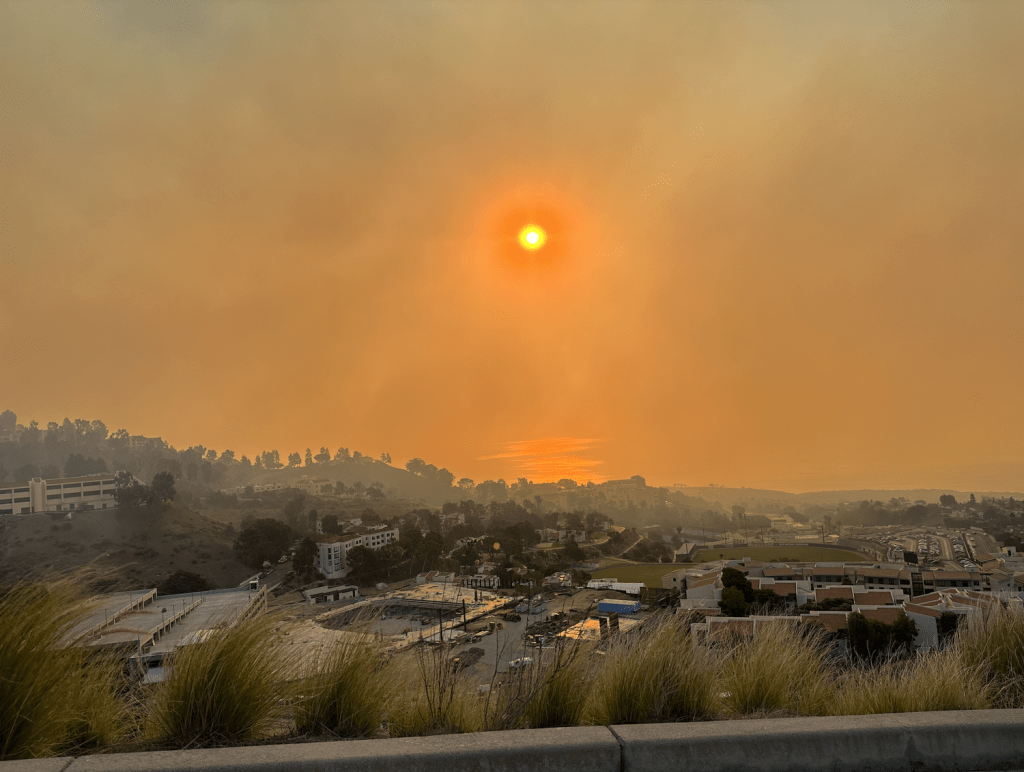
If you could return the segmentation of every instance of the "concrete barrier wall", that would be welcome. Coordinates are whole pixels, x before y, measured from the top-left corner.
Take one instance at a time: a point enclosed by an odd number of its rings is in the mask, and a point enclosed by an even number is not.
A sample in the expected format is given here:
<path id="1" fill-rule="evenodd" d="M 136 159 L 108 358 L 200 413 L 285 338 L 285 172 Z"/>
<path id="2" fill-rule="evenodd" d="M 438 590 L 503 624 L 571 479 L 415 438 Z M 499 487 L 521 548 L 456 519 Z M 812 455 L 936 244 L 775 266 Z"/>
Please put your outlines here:
<path id="1" fill-rule="evenodd" d="M 1024 710 L 992 710 L 813 718 L 735 720 L 709 722 L 527 730 L 384 740 L 308 743 L 199 750 L 97 755 L 81 757 L 0 762 L 0 772 L 299 772 L 535 772 L 812 772 L 988 772 L 1024 769 Z"/>

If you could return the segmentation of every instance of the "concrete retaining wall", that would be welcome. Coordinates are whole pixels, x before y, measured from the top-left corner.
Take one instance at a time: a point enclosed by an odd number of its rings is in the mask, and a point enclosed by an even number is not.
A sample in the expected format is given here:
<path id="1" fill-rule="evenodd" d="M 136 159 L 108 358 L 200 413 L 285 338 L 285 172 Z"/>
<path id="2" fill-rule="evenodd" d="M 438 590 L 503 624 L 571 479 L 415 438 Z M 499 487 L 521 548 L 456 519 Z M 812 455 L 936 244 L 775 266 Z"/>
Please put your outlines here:
<path id="1" fill-rule="evenodd" d="M 299 772 L 527 772 L 806 772 L 825 770 L 834 772 L 983 772 L 1024 769 L 1024 710 L 990 710 L 816 718 L 768 719 L 529 730 L 382 740 L 312 743 L 199 750 L 116 754 L 22 761 L 0 762 L 0 772 Z"/>

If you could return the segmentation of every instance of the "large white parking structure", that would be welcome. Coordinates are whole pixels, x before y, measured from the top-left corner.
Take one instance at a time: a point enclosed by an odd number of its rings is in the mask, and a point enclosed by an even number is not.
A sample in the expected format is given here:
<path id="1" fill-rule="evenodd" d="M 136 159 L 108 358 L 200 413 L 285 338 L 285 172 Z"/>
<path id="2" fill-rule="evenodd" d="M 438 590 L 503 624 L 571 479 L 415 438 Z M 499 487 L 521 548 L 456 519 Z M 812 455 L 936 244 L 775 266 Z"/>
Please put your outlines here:
<path id="1" fill-rule="evenodd" d="M 104 509 L 115 507 L 114 491 L 116 487 L 115 473 L 105 473 L 50 480 L 35 478 L 27 482 L 2 484 L 0 488 L 0 515 L 25 514 L 68 511 L 85 508 Z"/>

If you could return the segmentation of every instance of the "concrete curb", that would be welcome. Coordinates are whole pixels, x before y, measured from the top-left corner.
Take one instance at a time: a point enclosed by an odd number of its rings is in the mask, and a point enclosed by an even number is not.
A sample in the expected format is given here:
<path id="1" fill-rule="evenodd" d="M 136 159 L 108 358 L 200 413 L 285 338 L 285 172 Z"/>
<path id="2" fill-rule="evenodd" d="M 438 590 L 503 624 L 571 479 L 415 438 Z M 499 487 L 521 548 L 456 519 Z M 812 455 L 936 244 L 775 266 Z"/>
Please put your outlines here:
<path id="1" fill-rule="evenodd" d="M 743 772 L 783 770 L 790 772 L 974 772 L 1024 769 L 1024 710 L 986 710 L 812 718 L 758 719 L 686 723 L 525 730 L 382 740 L 308 743 L 199 750 L 94 755 L 81 757 L 0 762 L 0 772 L 298 772 L 515 772 Z"/>
<path id="2" fill-rule="evenodd" d="M 989 710 L 808 718 L 729 721 L 683 724 L 630 725 L 610 727 L 621 740 L 623 769 L 647 772 L 674 772 L 685 769 L 706 772 L 748 772 L 780 769 L 789 772 L 901 772 L 905 770 L 933 770 L 937 772 L 974 772 L 980 770 L 1019 769 L 1024 765 L 1024 710 Z"/>

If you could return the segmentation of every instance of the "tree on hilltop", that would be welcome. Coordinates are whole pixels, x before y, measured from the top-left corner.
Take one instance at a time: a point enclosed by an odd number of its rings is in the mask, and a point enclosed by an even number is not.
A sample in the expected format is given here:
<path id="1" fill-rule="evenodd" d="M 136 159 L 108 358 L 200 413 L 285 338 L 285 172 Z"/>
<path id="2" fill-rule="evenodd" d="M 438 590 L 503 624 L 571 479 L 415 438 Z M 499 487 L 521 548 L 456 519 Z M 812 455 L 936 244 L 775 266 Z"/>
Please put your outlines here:
<path id="1" fill-rule="evenodd" d="M 176 495 L 175 485 L 175 479 L 172 473 L 167 471 L 155 473 L 150 487 L 151 491 L 151 504 L 157 507 L 162 507 L 174 499 Z"/>
<path id="2" fill-rule="evenodd" d="M 0 431 L 14 431 L 17 424 L 17 416 L 12 410 L 4 410 L 0 415 Z"/>

